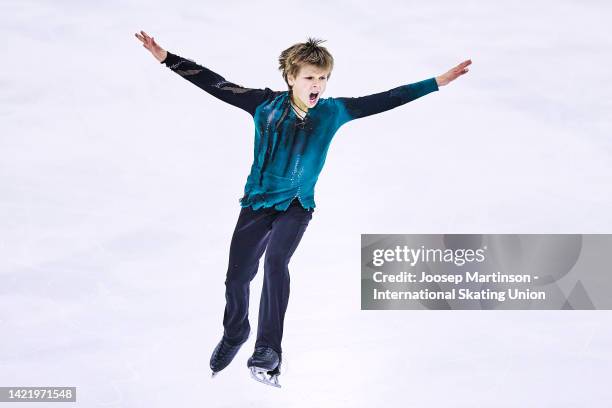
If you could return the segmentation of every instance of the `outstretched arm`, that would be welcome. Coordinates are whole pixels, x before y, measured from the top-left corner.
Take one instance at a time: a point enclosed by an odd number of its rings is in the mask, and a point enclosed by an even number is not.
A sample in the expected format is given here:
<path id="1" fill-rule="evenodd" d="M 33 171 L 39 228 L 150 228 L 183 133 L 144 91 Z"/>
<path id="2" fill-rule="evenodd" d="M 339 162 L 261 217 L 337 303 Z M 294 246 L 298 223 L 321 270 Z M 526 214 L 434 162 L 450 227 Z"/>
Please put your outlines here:
<path id="1" fill-rule="evenodd" d="M 339 105 L 341 110 L 340 119 L 342 124 L 352 120 L 365 117 L 386 111 L 402 105 L 434 91 L 438 91 L 438 86 L 434 77 L 426 80 L 397 87 L 390 90 L 370 95 L 359 97 L 346 97 L 334 98 Z"/>
<path id="2" fill-rule="evenodd" d="M 165 50 L 156 43 L 153 37 L 148 36 L 143 30 L 140 34 L 136 33 L 135 35 L 160 63 L 164 64 L 174 72 L 215 97 L 248 112 L 253 116 L 258 105 L 274 94 L 274 91 L 268 88 L 262 89 L 255 89 L 243 87 L 225 80 L 222 76 L 202 66 L 191 60 L 179 56 Z"/>
<path id="3" fill-rule="evenodd" d="M 387 91 L 361 97 L 353 98 L 339 97 L 341 98 L 334 98 L 339 105 L 340 114 L 339 115 L 340 125 L 345 123 L 351 120 L 361 118 L 386 111 L 402 105 L 435 91 L 438 91 L 440 86 L 446 85 L 458 77 L 468 72 L 467 65 L 471 65 L 471 60 L 466 60 L 460 64 L 440 76 L 430 78 L 422 81 L 400 86 Z"/>

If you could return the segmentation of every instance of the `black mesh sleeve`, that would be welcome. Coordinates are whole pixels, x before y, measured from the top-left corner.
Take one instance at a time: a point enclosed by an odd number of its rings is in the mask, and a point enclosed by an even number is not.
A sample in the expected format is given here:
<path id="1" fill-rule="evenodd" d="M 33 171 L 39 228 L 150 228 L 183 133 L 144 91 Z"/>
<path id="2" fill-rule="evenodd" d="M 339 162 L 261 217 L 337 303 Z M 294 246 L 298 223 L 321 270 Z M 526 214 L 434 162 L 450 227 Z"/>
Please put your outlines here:
<path id="1" fill-rule="evenodd" d="M 438 91 L 438 86 L 435 78 L 431 78 L 422 81 L 397 87 L 386 91 L 370 95 L 359 97 L 343 97 L 333 98 L 343 107 L 340 119 L 341 123 L 345 123 L 352 120 L 384 112 L 412 101 L 434 91 Z"/>
<path id="2" fill-rule="evenodd" d="M 253 115 L 258 105 L 274 95 L 276 93 L 269 88 L 259 89 L 246 88 L 225 80 L 222 76 L 195 62 L 172 53 L 167 52 L 167 57 L 161 62 L 173 71 L 187 80 L 213 96 L 221 100 L 246 111 Z"/>

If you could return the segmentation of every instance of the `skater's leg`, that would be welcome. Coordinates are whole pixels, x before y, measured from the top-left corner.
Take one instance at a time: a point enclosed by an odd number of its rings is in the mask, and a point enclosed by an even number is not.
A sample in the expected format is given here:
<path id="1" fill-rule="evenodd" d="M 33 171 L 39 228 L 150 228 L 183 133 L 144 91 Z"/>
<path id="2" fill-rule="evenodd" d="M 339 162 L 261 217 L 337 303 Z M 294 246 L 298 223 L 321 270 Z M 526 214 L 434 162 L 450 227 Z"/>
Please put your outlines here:
<path id="1" fill-rule="evenodd" d="M 247 340 L 250 330 L 250 325 L 248 320 L 249 292 L 250 283 L 257 273 L 260 259 L 267 245 L 276 211 L 272 209 L 264 209 L 254 210 L 250 207 L 242 208 L 231 241 L 229 263 L 225 282 L 226 290 L 226 304 L 223 321 L 225 338 L 232 344 L 240 344 Z"/>
<path id="2" fill-rule="evenodd" d="M 299 243 L 312 217 L 312 210 L 308 211 L 301 207 L 298 201 L 294 200 L 291 206 L 284 212 L 279 214 L 274 221 L 266 252 L 264 264 L 264 279 L 260 303 L 256 346 L 268 346 L 272 348 L 280 355 L 282 351 L 281 344 L 284 318 L 287 307 L 290 290 L 290 279 L 288 266 L 290 259 Z"/>

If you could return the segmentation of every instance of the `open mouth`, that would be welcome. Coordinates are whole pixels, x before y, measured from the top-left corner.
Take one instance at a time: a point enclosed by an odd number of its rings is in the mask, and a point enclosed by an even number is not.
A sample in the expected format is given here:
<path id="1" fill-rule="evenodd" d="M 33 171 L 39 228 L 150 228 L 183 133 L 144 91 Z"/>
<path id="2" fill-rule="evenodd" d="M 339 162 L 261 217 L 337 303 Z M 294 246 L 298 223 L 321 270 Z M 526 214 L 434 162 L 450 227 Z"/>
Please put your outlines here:
<path id="1" fill-rule="evenodd" d="M 319 93 L 310 93 L 309 100 L 310 103 L 314 103 L 318 99 Z"/>

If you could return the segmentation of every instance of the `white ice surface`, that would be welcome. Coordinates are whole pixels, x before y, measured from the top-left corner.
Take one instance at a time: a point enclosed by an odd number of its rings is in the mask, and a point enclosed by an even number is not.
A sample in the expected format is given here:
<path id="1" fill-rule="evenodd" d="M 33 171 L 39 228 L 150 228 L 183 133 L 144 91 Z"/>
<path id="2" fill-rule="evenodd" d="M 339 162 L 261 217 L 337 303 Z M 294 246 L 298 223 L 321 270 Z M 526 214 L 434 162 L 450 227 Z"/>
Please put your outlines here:
<path id="1" fill-rule="evenodd" d="M 612 392 L 607 385 L 612 363 L 612 314 L 605 311 L 360 311 L 360 233 L 612 233 L 611 86 L 612 38 L 608 24 L 612 6 L 606 1 L 455 1 L 261 2 L 41 1 L 5 0 L 0 3 L 0 121 L 0 386 L 78 386 L 78 407 L 587 407 L 612 406 Z M 255 332 L 230 367 L 211 380 L 208 359 L 222 332 L 224 278 L 230 240 L 240 208 L 238 203 L 252 160 L 253 126 L 249 115 L 210 96 L 155 61 L 133 35 L 142 28 L 168 50 L 195 60 L 243 86 L 285 89 L 276 65 L 279 51 L 310 36 L 322 37 L 337 61 L 326 96 L 360 96 L 438 75 L 468 57 L 474 61 L 469 73 L 438 92 L 394 110 L 345 125 L 335 137 L 316 190 L 317 210 L 291 264 L 291 297 L 285 323 L 283 388 L 279 390 L 252 381 L 246 368 Z M 251 325 L 255 329 L 262 270 L 252 284 Z"/>

